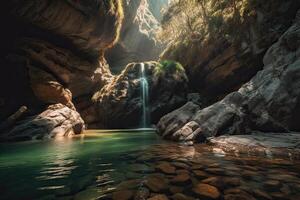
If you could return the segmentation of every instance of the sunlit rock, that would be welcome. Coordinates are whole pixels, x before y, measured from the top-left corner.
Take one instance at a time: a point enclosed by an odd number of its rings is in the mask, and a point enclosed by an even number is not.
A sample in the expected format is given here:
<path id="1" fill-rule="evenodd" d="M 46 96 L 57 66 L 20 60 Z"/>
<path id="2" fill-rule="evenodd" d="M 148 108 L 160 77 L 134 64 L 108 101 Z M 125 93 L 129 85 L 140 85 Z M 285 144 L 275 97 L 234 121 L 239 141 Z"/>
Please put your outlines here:
<path id="1" fill-rule="evenodd" d="M 56 104 L 50 106 L 43 112 L 35 116 L 29 117 L 22 121 L 18 124 L 11 130 L 6 133 L 1 135 L 0 140 L 16 141 L 37 139 L 46 139 L 65 136 L 70 136 L 75 134 L 79 134 L 83 131 L 84 127 L 84 123 L 79 114 L 75 111 L 61 104 Z"/>
<path id="2" fill-rule="evenodd" d="M 93 96 L 98 115 L 98 122 L 104 127 L 116 128 L 137 127 L 141 125 L 143 103 L 141 83 L 141 68 L 143 65 L 145 72 L 145 77 L 147 80 L 149 87 L 149 104 L 147 109 L 150 115 L 151 122 L 156 123 L 160 117 L 185 103 L 187 96 L 187 79 L 184 71 L 179 64 L 173 63 L 172 62 L 168 63 L 147 62 L 142 64 L 135 63 L 129 64 L 123 72 L 119 75 L 114 77 L 114 79 Z"/>
<path id="3" fill-rule="evenodd" d="M 300 37 L 299 25 L 300 19 L 298 16 L 293 26 L 269 49 L 264 58 L 265 66 L 263 70 L 258 72 L 249 82 L 242 86 L 239 90 L 228 95 L 222 100 L 204 109 L 192 109 L 196 106 L 190 102 L 185 107 L 171 113 L 162 118 L 158 124 L 158 129 L 159 133 L 167 138 L 183 141 L 190 140 L 189 136 L 195 133 L 194 141 L 201 142 L 206 138 L 226 134 L 245 134 L 249 133 L 253 130 L 257 130 L 265 132 L 287 132 L 290 130 L 299 131 L 300 129 L 298 121 L 299 117 L 299 102 L 300 88 L 299 75 L 300 73 L 299 44 L 297 49 L 292 48 L 288 45 L 287 40 L 292 37 L 295 43 L 299 43 Z M 198 124 L 198 128 L 188 129 L 185 126 L 192 121 L 194 121 Z M 183 117 L 178 114 L 183 112 L 184 120 L 179 120 Z M 185 114 L 187 109 L 195 111 Z M 186 130 L 194 130 L 192 134 Z"/>

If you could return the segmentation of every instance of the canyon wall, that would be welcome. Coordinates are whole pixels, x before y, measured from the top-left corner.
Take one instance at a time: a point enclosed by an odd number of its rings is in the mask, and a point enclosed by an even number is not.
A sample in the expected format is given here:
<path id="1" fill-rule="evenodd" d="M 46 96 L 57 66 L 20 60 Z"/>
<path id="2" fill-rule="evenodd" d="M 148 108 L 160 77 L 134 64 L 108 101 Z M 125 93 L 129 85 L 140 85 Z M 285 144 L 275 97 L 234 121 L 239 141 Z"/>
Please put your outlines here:
<path id="1" fill-rule="evenodd" d="M 269 47 L 277 41 L 293 22 L 296 13 L 300 6 L 299 1 L 295 0 L 282 1 L 278 0 L 268 2 L 247 0 L 248 1 L 234 1 L 237 5 L 237 14 L 234 13 L 233 5 L 225 1 L 220 1 L 222 8 L 215 8 L 214 12 L 206 17 L 210 19 L 209 24 L 212 28 L 207 30 L 207 34 L 204 39 L 197 35 L 202 30 L 191 30 L 187 35 L 191 38 L 185 38 L 170 43 L 168 47 L 161 56 L 162 60 L 168 59 L 180 62 L 185 67 L 190 82 L 189 84 L 191 92 L 196 92 L 201 94 L 203 98 L 207 101 L 206 105 L 208 105 L 222 99 L 225 95 L 240 88 L 240 86 L 250 80 L 257 72 L 263 68 L 263 57 Z M 219 29 L 214 31 L 213 27 Z M 204 1 L 206 2 L 214 2 L 215 1 Z"/>
<path id="2" fill-rule="evenodd" d="M 158 132 L 165 138 L 179 141 L 190 142 L 203 142 L 208 138 L 228 134 L 234 135 L 241 134 L 249 134 L 254 131 L 258 131 L 268 133 L 278 133 L 300 131 L 299 120 L 300 106 L 300 15 L 300 11 L 298 11 L 293 25 L 281 36 L 277 42 L 270 47 L 264 56 L 263 61 L 264 67 L 250 81 L 245 84 L 238 90 L 229 94 L 223 99 L 205 108 L 202 108 L 191 102 L 163 117 L 158 124 Z"/>
<path id="3" fill-rule="evenodd" d="M 124 0 L 123 3 L 125 19 L 122 27 L 120 35 L 120 39 L 117 44 L 106 52 L 106 57 L 113 73 L 118 74 L 126 67 L 128 63 L 137 62 L 142 62 L 147 61 L 158 60 L 160 54 L 163 50 L 165 46 L 158 42 L 155 37 L 156 31 L 160 29 L 160 21 L 162 17 L 160 12 L 162 8 L 168 6 L 168 1 L 164 0 Z"/>
<path id="4" fill-rule="evenodd" d="M 2 31 L 1 44 L 1 65 L 0 82 L 1 92 L 0 96 L 1 102 L 1 111 L 0 118 L 3 122 L 1 126 L 4 133 L 0 137 L 17 140 L 19 136 L 22 140 L 34 138 L 52 137 L 72 133 L 80 133 L 84 127 L 84 123 L 77 111 L 86 109 L 91 102 L 88 98 L 107 83 L 111 77 L 110 71 L 103 55 L 105 50 L 114 45 L 118 39 L 123 17 L 123 12 L 121 1 L 115 0 L 98 1 L 94 0 L 84 1 L 60 0 L 51 0 L 39 1 L 35 0 L 23 1 L 16 0 L 4 3 L 1 7 L 1 26 L 6 28 Z M 6 119 L 23 106 L 27 107 L 19 114 Z M 30 123 L 32 128 L 22 129 L 25 123 Z M 67 126 L 63 126 L 64 121 L 69 121 Z M 21 135 L 16 134 L 18 128 Z M 53 132 L 56 127 L 60 128 Z"/>

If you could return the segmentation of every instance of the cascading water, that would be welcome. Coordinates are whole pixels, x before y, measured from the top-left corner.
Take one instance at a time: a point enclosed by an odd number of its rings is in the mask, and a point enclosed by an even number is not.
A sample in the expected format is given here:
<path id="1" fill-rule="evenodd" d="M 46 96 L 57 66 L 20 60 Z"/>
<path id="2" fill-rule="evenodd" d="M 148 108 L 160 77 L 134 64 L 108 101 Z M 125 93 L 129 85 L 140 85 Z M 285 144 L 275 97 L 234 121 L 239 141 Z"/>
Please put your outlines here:
<path id="1" fill-rule="evenodd" d="M 145 67 L 144 63 L 141 63 L 141 72 L 140 79 L 141 89 L 142 107 L 142 128 L 149 128 L 150 124 L 150 120 L 149 107 L 149 86 L 148 81 L 145 75 Z"/>

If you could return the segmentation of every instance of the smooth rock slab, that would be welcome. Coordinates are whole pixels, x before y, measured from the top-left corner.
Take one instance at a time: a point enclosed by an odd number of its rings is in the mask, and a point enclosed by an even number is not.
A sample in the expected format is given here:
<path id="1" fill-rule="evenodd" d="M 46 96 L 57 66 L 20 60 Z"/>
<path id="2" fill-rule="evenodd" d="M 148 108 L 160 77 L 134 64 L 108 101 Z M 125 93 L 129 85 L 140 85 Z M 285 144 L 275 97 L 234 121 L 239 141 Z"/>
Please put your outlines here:
<path id="1" fill-rule="evenodd" d="M 195 198 L 188 196 L 185 195 L 181 193 L 178 193 L 172 196 L 172 198 L 174 200 L 194 200 Z"/>
<path id="2" fill-rule="evenodd" d="M 184 173 L 180 174 L 174 177 L 171 181 L 171 183 L 179 185 L 184 185 L 190 183 L 188 182 L 192 182 L 191 181 L 190 177 L 191 178 L 187 173 Z"/>
<path id="3" fill-rule="evenodd" d="M 208 138 L 208 144 L 221 149 L 226 152 L 231 152 L 243 154 L 248 154 L 261 155 L 269 157 L 288 157 L 296 159 L 300 157 L 300 133 L 264 133 L 256 132 L 249 135 L 219 136 L 221 137 Z"/>
<path id="4" fill-rule="evenodd" d="M 145 184 L 151 191 L 155 192 L 159 192 L 164 190 L 167 189 L 169 181 L 163 176 L 165 175 L 157 174 L 151 174 L 153 175 L 149 175 L 146 180 Z"/>
<path id="5" fill-rule="evenodd" d="M 167 162 L 163 162 L 165 163 L 162 163 L 156 166 L 157 169 L 166 174 L 174 174 L 176 170 L 176 168 L 169 163 Z"/>
<path id="6" fill-rule="evenodd" d="M 150 198 L 147 199 L 149 200 L 169 200 L 169 199 L 166 195 L 160 194 L 158 195 L 156 195 Z"/>
<path id="7" fill-rule="evenodd" d="M 38 139 L 44 139 L 61 137 L 68 136 L 81 133 L 85 127 L 84 122 L 77 111 L 70 108 L 64 105 L 60 104 L 54 104 L 47 107 L 45 111 L 35 116 L 29 117 L 18 123 L 13 129 L 6 133 L 0 136 L 0 140 L 9 141 L 18 141 Z"/>
<path id="8" fill-rule="evenodd" d="M 133 192 L 129 190 L 125 190 L 123 191 L 118 191 L 113 193 L 113 200 L 128 200 L 132 198 L 133 196 Z"/>
<path id="9" fill-rule="evenodd" d="M 219 191 L 216 187 L 206 184 L 201 183 L 197 185 L 193 188 L 193 190 L 200 198 L 213 199 L 218 199 L 220 196 L 221 195 Z"/>

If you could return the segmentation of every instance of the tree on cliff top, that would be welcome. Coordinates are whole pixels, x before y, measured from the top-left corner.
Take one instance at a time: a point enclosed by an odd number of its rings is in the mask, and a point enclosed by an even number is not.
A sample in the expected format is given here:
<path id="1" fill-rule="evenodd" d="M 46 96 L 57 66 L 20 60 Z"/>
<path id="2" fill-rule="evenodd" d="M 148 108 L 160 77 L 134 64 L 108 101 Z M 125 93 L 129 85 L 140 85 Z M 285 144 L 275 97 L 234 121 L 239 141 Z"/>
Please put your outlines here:
<path id="1" fill-rule="evenodd" d="M 234 27 L 242 27 L 246 18 L 253 15 L 250 8 L 255 4 L 256 0 L 174 0 L 164 12 L 164 16 L 162 23 L 163 28 L 161 30 L 157 35 L 159 40 L 165 43 L 169 43 L 173 41 L 180 41 L 184 42 L 195 41 L 204 41 L 209 38 L 219 37 L 221 36 L 230 39 L 236 39 L 238 36 L 237 31 Z"/>

